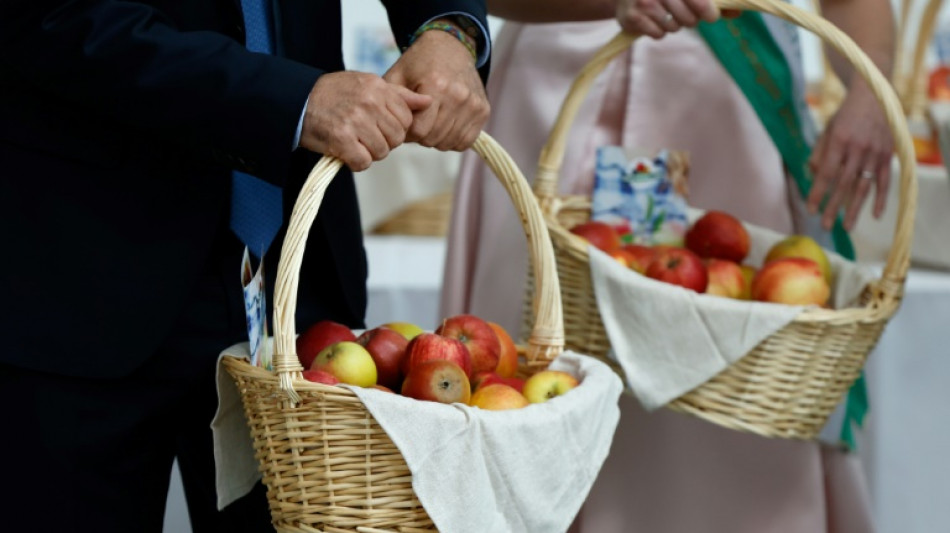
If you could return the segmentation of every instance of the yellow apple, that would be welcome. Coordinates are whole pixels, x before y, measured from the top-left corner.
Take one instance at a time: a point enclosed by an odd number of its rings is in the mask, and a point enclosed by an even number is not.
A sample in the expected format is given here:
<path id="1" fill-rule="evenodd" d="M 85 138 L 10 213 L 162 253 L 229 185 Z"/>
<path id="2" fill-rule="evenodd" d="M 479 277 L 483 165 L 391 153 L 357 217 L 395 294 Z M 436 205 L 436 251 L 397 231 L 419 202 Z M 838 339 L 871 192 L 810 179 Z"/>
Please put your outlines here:
<path id="1" fill-rule="evenodd" d="M 371 354 L 360 344 L 350 341 L 342 341 L 331 345 L 323 349 L 314 360 L 311 369 L 328 372 L 337 378 L 342 383 L 364 387 L 371 387 L 377 383 L 377 370 Z"/>
<path id="2" fill-rule="evenodd" d="M 404 336 L 407 340 L 411 340 L 419 334 L 425 332 L 422 328 L 414 324 L 407 322 L 389 322 L 381 326 L 395 331 Z"/>
<path id="3" fill-rule="evenodd" d="M 488 410 L 498 410 L 517 409 L 529 405 L 528 401 L 524 396 L 511 386 L 499 383 L 493 383 L 479 388 L 472 394 L 469 405 Z"/>
<path id="4" fill-rule="evenodd" d="M 533 375 L 526 380 L 523 389 L 523 394 L 528 401 L 532 403 L 541 403 L 555 397 L 566 393 L 576 387 L 579 383 L 577 379 L 572 375 L 562 371 L 550 370 L 544 370 Z"/>
<path id="5" fill-rule="evenodd" d="M 739 299 L 750 300 L 751 298 L 751 288 L 752 282 L 758 270 L 754 267 L 749 265 L 741 265 L 740 264 L 744 280 L 744 284 L 742 293 Z"/>
<path id="6" fill-rule="evenodd" d="M 763 265 L 778 258 L 798 257 L 812 260 L 818 265 L 826 282 L 830 287 L 832 284 L 832 273 L 829 260 L 825 252 L 817 242 L 811 237 L 804 235 L 791 235 L 774 244 L 769 250 L 764 260 Z"/>

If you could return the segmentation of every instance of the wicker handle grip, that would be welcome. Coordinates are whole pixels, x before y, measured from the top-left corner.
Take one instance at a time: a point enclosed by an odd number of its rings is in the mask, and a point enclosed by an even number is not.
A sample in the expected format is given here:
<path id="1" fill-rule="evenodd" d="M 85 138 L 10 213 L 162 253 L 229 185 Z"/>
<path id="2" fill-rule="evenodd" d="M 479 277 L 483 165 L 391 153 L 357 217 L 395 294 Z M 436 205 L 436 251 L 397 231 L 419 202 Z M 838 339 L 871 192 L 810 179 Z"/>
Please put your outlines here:
<path id="1" fill-rule="evenodd" d="M 534 305 L 537 319 L 528 342 L 526 356 L 529 361 L 550 361 L 563 351 L 564 340 L 561 295 L 553 250 L 541 209 L 526 179 L 506 151 L 487 134 L 482 132 L 472 147 L 492 170 L 509 194 L 519 214 L 527 239 L 535 275 L 541 289 L 535 294 Z M 297 402 L 299 398 L 292 386 L 294 374 L 303 370 L 297 357 L 295 343 L 296 335 L 294 319 L 300 271 L 307 237 L 328 186 L 342 165 L 341 160 L 324 156 L 311 171 L 295 203 L 279 260 L 274 299 L 274 331 L 275 341 L 274 370 L 279 376 L 282 390 L 286 391 L 292 401 Z"/>
<path id="2" fill-rule="evenodd" d="M 854 65 L 855 69 L 867 82 L 883 108 L 895 142 L 895 150 L 900 162 L 900 195 L 895 233 L 882 278 L 878 283 L 880 296 L 899 300 L 902 294 L 904 280 L 909 266 L 910 252 L 917 198 L 916 166 L 912 142 L 900 102 L 884 75 L 850 38 L 827 20 L 784 2 L 773 0 L 714 0 L 720 8 L 754 10 L 775 15 L 811 31 L 837 50 Z M 564 158 L 567 133 L 594 80 L 612 59 L 628 48 L 638 35 L 620 33 L 598 51 L 578 75 L 566 96 L 547 142 L 541 152 L 534 188 L 542 206 L 551 205 L 558 195 L 558 174 Z"/>

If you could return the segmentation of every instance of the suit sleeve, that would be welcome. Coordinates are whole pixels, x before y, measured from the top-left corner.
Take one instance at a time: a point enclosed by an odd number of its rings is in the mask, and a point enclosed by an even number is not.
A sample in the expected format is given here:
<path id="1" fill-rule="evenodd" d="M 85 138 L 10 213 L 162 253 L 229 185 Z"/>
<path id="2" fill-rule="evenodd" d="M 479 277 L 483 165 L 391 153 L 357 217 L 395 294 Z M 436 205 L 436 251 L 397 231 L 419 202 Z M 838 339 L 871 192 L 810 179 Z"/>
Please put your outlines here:
<path id="1" fill-rule="evenodd" d="M 310 91 L 322 71 L 284 58 L 251 53 L 233 39 L 212 31 L 186 31 L 175 27 L 165 15 L 144 4 L 107 0 L 3 0 L 0 10 L 0 68 L 39 91 L 48 99 L 84 109 L 92 116 L 103 116 L 137 131 L 183 143 L 215 160 L 279 183 L 287 164 L 301 111 Z"/>
<path id="2" fill-rule="evenodd" d="M 398 46 L 401 50 L 409 45 L 409 40 L 418 28 L 431 19 L 447 13 L 466 13 L 475 18 L 486 30 L 489 26 L 487 20 L 487 8 L 484 0 L 419 0 L 408 2 L 397 0 L 383 0 L 387 10 L 391 26 Z M 487 78 L 490 59 L 478 70 L 484 82 Z M 486 35 L 486 39 L 491 39 Z"/>

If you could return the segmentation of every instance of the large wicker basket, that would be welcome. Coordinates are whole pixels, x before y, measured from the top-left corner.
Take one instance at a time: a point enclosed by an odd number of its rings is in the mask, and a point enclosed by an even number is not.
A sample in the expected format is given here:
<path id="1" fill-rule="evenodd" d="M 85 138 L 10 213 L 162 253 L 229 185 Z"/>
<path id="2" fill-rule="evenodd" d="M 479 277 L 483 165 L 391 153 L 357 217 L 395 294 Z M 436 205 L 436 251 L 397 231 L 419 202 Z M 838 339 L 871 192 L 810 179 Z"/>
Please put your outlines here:
<path id="1" fill-rule="evenodd" d="M 410 470 L 396 446 L 355 394 L 347 389 L 302 380 L 295 344 L 294 314 L 301 262 L 308 233 L 326 189 L 341 165 L 339 160 L 326 157 L 313 169 L 296 203 L 281 253 L 275 290 L 275 340 L 274 373 L 251 365 L 243 359 L 223 357 L 225 368 L 237 382 L 269 498 L 273 524 L 281 532 L 312 532 L 411 533 L 435 531 L 434 525 L 414 493 Z M 526 347 L 521 372 L 527 374 L 546 367 L 563 349 L 562 307 L 552 245 L 539 207 L 525 179 L 506 152 L 484 132 L 472 147 L 491 168 L 508 191 L 522 221 L 541 288 L 535 301 L 536 321 Z"/>
<path id="2" fill-rule="evenodd" d="M 716 0 L 721 8 L 752 9 L 780 16 L 819 35 L 851 61 L 859 73 L 869 82 L 886 113 L 901 164 L 899 213 L 893 244 L 881 278 L 865 288 L 862 307 L 836 310 L 812 308 L 801 313 L 794 321 L 772 335 L 733 365 L 704 384 L 671 402 L 668 407 L 731 428 L 770 437 L 813 439 L 856 378 L 885 325 L 898 308 L 908 267 L 917 191 L 913 150 L 901 105 L 886 79 L 848 37 L 824 19 L 777 0 Z M 594 79 L 612 59 L 631 45 L 636 36 L 621 34 L 604 46 L 579 74 L 567 95 L 551 134 L 541 153 L 534 189 L 544 211 L 555 248 L 565 314 L 565 346 L 602 359 L 623 375 L 618 365 L 607 357 L 610 344 L 594 297 L 586 241 L 570 233 L 567 229 L 590 216 L 589 196 L 562 196 L 558 194 L 558 174 L 564 155 L 567 132 Z M 531 321 L 530 312 L 525 312 L 526 321 Z"/>

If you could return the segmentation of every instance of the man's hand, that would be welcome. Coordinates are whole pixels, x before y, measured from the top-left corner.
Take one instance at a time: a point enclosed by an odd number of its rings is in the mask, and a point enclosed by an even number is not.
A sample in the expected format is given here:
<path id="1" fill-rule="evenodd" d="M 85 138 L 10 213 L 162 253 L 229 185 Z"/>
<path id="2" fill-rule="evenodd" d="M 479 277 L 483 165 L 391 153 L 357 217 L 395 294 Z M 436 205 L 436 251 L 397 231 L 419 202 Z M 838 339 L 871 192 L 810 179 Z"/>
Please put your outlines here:
<path id="1" fill-rule="evenodd" d="M 720 13 L 718 7 L 710 0 L 618 0 L 616 10 L 617 21 L 626 32 L 645 35 L 658 39 L 662 37 L 667 33 L 674 32 L 683 27 L 694 27 L 701 21 L 713 22 L 719 19 Z"/>
<path id="2" fill-rule="evenodd" d="M 839 211 L 845 208 L 844 229 L 851 231 L 873 184 L 875 188 L 874 217 L 880 217 L 884 211 L 891 174 L 891 160 L 894 148 L 894 142 L 883 111 L 870 89 L 863 80 L 856 80 L 836 114 L 832 118 L 816 145 L 809 162 L 814 174 L 814 179 L 807 203 L 809 210 L 814 214 L 820 209 L 822 200 L 827 196 L 827 201 L 822 212 L 822 226 L 830 230 Z"/>
<path id="3" fill-rule="evenodd" d="M 390 150 L 403 143 L 413 119 L 413 113 L 426 110 L 432 103 L 432 98 L 412 91 L 400 86 L 388 83 L 378 76 L 359 72 L 337 72 L 325 74 L 318 79 L 310 94 L 301 133 L 300 146 L 319 153 L 339 158 L 354 171 L 366 170 L 372 162 L 384 159 Z"/>
<path id="4" fill-rule="evenodd" d="M 451 34 L 438 30 L 429 30 L 421 34 L 384 76 L 385 80 L 418 93 L 431 96 L 432 104 L 426 109 L 417 111 L 413 117 L 407 140 L 445 151 L 461 151 L 471 147 L 487 121 L 490 109 L 486 94 L 470 51 Z"/>

